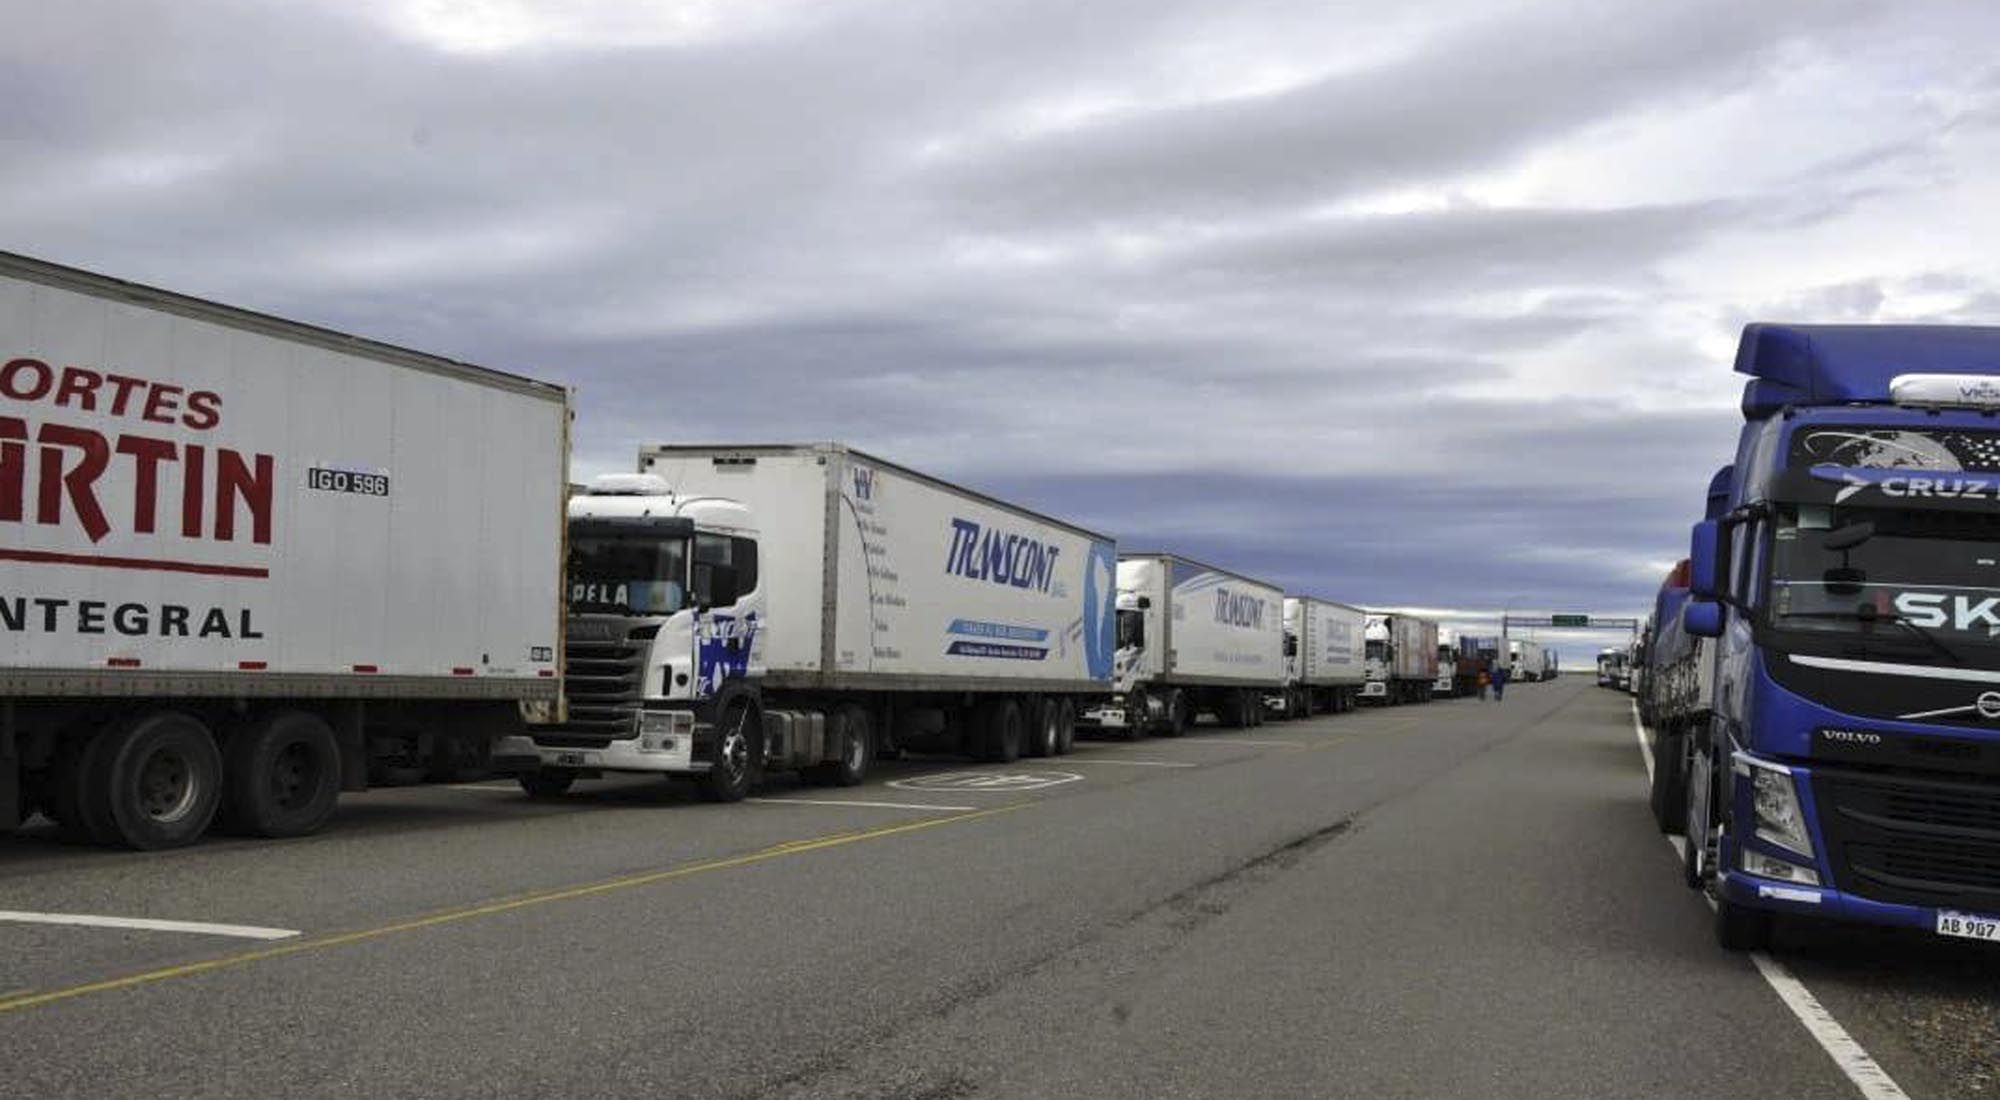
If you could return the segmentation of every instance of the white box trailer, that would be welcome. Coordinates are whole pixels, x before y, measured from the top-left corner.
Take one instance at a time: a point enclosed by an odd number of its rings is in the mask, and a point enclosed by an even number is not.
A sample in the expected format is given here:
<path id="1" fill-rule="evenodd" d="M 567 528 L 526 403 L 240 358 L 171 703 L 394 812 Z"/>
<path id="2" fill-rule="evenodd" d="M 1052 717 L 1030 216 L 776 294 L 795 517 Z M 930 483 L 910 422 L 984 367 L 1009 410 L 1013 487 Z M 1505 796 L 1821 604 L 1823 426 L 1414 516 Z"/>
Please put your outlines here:
<path id="1" fill-rule="evenodd" d="M 1120 554 L 1117 567 L 1118 639 L 1115 673 L 1117 699 L 1083 714 L 1085 725 L 1122 731 L 1132 739 L 1151 732 L 1179 736 L 1201 713 L 1212 713 L 1224 726 L 1239 727 L 1262 723 L 1264 694 L 1284 686 L 1283 593 L 1278 587 L 1170 553 Z"/>
<path id="2" fill-rule="evenodd" d="M 365 789 L 371 756 L 404 768 L 483 757 L 485 741 L 521 724 L 521 702 L 556 709 L 562 608 L 561 579 L 569 397 L 564 388 L 3 253 L 0 257 L 0 689 L 0 826 L 11 827 L 38 809 L 75 837 L 147 849 L 191 842 L 219 815 L 233 830 L 273 836 L 312 832 L 327 820 L 340 790 Z"/>
<path id="3" fill-rule="evenodd" d="M 878 750 L 951 749 L 995 760 L 1068 751 L 1078 708 L 1109 693 L 1117 558 L 1111 539 L 838 445 L 646 446 L 634 474 L 609 476 L 571 502 L 570 722 L 508 741 L 499 752 L 533 793 L 558 794 L 577 778 L 605 772 L 652 772 L 694 777 L 717 800 L 741 798 L 767 769 L 801 769 L 832 784 L 859 783 Z"/>
<path id="4" fill-rule="evenodd" d="M 1366 682 L 1364 642 L 1366 613 L 1359 608 L 1313 597 L 1287 597 L 1283 599 L 1284 648 L 1286 675 L 1283 690 L 1265 695 L 1266 714 L 1279 717 L 1303 717 L 1322 712 L 1344 712 L 1354 709 L 1362 685 Z"/>
<path id="5" fill-rule="evenodd" d="M 1538 682 L 1550 677 L 1548 666 L 1548 650 L 1539 643 L 1529 640 L 1515 640 L 1510 643 L 1510 662 L 1509 675 L 1511 680 L 1517 682 Z"/>
<path id="6" fill-rule="evenodd" d="M 1438 671 L 1438 623 L 1398 612 L 1368 615 L 1365 635 L 1367 674 L 1361 697 L 1365 700 L 1390 704 L 1430 701 Z"/>

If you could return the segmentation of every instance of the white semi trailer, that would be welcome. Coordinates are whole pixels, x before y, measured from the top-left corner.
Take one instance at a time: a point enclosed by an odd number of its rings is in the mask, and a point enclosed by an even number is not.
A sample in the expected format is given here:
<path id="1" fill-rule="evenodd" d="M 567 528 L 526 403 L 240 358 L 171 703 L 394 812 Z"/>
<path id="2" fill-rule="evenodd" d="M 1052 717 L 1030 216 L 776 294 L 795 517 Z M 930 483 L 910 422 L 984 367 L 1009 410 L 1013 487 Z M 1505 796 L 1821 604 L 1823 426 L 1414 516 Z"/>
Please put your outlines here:
<path id="1" fill-rule="evenodd" d="M 1275 586 L 1168 553 L 1121 554 L 1117 567 L 1117 642 L 1113 700 L 1083 712 L 1083 724 L 1137 738 L 1153 733 L 1175 737 L 1185 732 L 1201 713 L 1213 714 L 1227 728 L 1261 724 L 1265 696 L 1285 685 L 1283 592 Z"/>
<path id="2" fill-rule="evenodd" d="M 560 694 L 563 520 L 570 399 L 565 388 L 3 253 L 0 257 L 0 831 L 40 811 L 71 838 L 151 850 L 193 842 L 218 820 L 231 831 L 276 837 L 312 833 L 329 819 L 340 791 L 365 789 L 371 758 L 410 765 L 433 753 L 480 760 L 494 735 L 522 728 L 523 703 L 553 717 Z"/>
<path id="3" fill-rule="evenodd" d="M 1315 597 L 1285 597 L 1283 601 L 1285 680 L 1282 690 L 1265 694 L 1265 712 L 1272 717 L 1295 718 L 1323 712 L 1343 712 L 1352 710 L 1365 679 L 1363 640 L 1366 614 L 1361 609 Z"/>
<path id="4" fill-rule="evenodd" d="M 1529 640 L 1512 640 L 1510 644 L 1509 673 L 1510 679 L 1516 682 L 1537 682 L 1550 678 L 1549 661 L 1549 651 L 1539 643 Z"/>
<path id="5" fill-rule="evenodd" d="M 906 749 L 962 751 L 994 762 L 1069 751 L 1077 711 L 1107 696 L 1112 679 L 1116 554 L 1111 539 L 838 445 L 650 446 L 640 452 L 636 473 L 603 477 L 569 503 L 568 723 L 508 739 L 496 751 L 496 765 L 515 772 L 534 796 L 560 795 L 578 778 L 622 771 L 688 777 L 715 801 L 742 799 L 767 770 L 797 770 L 831 786 L 859 784 L 876 754 Z"/>

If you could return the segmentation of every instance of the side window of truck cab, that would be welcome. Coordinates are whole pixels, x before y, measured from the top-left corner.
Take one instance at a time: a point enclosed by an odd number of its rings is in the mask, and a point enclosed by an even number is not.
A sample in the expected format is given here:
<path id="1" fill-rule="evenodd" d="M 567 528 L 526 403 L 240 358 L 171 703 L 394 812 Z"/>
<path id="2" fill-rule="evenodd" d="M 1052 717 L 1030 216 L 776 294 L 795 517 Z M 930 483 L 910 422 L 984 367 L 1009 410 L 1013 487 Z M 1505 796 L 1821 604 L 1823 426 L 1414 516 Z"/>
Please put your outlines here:
<path id="1" fill-rule="evenodd" d="M 1759 579 L 1767 555 L 1764 545 L 1767 522 L 1764 518 L 1733 524 L 1730 533 L 1728 554 L 1730 559 L 1728 583 L 1731 596 L 1741 607 L 1753 610 L 1761 604 L 1761 586 Z"/>
<path id="2" fill-rule="evenodd" d="M 756 590 L 759 579 L 757 545 L 753 539 L 715 534 L 698 533 L 695 538 L 693 564 L 694 595 L 697 603 L 710 607 L 730 606 Z"/>

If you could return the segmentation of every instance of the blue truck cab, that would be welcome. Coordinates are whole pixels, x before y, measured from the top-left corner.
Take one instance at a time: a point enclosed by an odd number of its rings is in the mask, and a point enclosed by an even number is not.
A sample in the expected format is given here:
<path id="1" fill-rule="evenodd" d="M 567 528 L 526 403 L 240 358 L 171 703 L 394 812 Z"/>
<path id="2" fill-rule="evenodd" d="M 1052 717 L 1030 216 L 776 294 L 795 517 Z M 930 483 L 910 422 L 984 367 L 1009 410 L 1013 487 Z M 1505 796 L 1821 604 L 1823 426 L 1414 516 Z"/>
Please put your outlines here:
<path id="1" fill-rule="evenodd" d="M 1686 877 L 1716 901 L 1716 935 L 1726 949 L 1757 949 L 1767 943 L 1775 915 L 1794 914 L 1912 928 L 1947 936 L 2000 940 L 2000 327 L 1748 325 L 1743 332 L 1735 368 L 1746 375 L 1741 433 L 1724 508 L 1694 528 L 1684 628 L 1713 641 L 1713 712 L 1689 745 L 1686 775 Z"/>

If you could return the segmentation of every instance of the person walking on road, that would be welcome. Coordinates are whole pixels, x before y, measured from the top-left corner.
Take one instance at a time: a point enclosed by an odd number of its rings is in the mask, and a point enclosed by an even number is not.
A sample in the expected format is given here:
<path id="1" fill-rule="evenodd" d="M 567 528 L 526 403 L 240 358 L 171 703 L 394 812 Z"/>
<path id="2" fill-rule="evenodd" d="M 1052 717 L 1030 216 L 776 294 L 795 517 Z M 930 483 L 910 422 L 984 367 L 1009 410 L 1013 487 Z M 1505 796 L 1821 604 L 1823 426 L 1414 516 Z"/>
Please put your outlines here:
<path id="1" fill-rule="evenodd" d="M 1481 666 L 1477 674 L 1478 698 L 1482 701 L 1487 700 L 1492 680 L 1488 666 Z"/>
<path id="2" fill-rule="evenodd" d="M 1496 665 L 1492 674 L 1493 699 L 1497 702 L 1503 698 L 1505 685 L 1510 677 L 1508 668 L 1504 665 Z"/>

